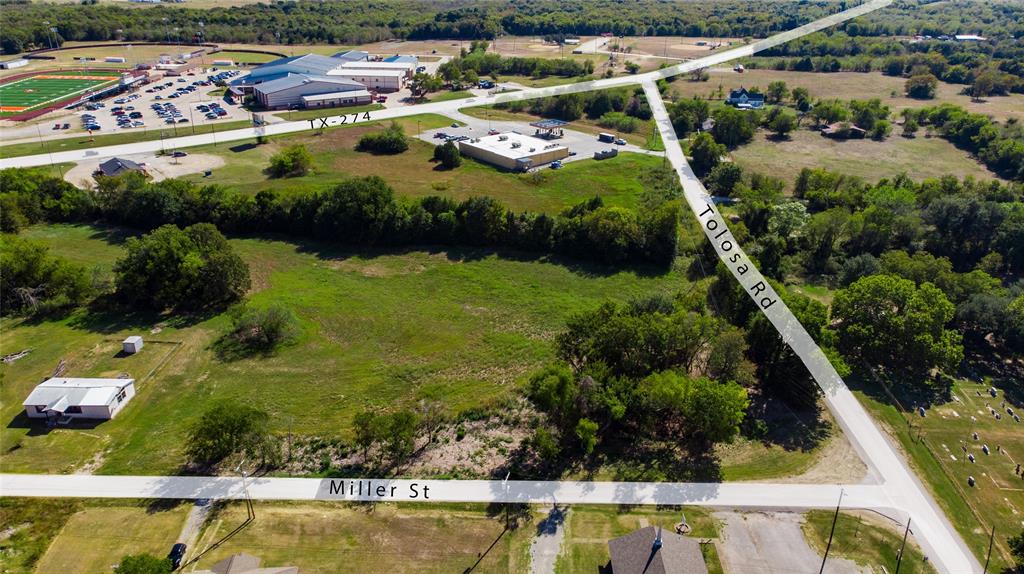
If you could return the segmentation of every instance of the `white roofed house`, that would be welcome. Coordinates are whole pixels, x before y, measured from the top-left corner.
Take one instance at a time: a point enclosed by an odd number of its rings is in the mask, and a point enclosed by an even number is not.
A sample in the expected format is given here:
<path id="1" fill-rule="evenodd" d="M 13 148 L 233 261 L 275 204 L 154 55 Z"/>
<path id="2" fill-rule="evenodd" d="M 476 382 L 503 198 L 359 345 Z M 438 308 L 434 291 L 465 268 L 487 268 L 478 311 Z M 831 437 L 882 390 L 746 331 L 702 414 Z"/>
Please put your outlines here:
<path id="1" fill-rule="evenodd" d="M 135 396 L 134 378 L 71 378 L 59 377 L 45 380 L 36 387 L 22 403 L 28 417 L 35 419 L 89 419 L 106 420 L 111 419 Z"/>

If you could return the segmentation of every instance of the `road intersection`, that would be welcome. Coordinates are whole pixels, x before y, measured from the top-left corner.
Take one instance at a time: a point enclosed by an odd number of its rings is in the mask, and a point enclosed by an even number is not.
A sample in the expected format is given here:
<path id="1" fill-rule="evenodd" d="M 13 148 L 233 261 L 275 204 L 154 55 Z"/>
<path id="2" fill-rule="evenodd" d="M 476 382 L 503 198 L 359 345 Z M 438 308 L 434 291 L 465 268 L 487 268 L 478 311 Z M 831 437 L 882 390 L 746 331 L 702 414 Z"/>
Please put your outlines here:
<path id="1" fill-rule="evenodd" d="M 822 390 L 825 401 L 861 458 L 881 481 L 879 485 L 798 485 L 747 483 L 654 483 L 487 481 L 268 478 L 176 477 L 26 475 L 0 474 L 0 496 L 18 496 L 148 498 L 241 498 L 246 494 L 255 499 L 428 500 L 432 501 L 489 502 L 657 504 L 698 504 L 702 506 L 789 509 L 826 508 L 834 506 L 842 493 L 843 507 L 873 509 L 898 521 L 912 520 L 914 534 L 939 572 L 956 574 L 982 571 L 979 564 L 930 495 L 847 387 L 826 357 L 735 241 L 700 181 L 686 162 L 655 81 L 743 57 L 886 6 L 893 0 L 874 0 L 800 27 L 745 46 L 648 73 L 466 99 L 328 117 L 321 120 L 280 123 L 225 132 L 0 160 L 0 168 L 33 166 L 211 144 L 306 131 L 318 127 L 398 118 L 421 113 L 451 114 L 460 108 L 642 84 L 666 149 L 666 156 L 679 176 L 687 202 L 719 256 L 803 362 Z"/>

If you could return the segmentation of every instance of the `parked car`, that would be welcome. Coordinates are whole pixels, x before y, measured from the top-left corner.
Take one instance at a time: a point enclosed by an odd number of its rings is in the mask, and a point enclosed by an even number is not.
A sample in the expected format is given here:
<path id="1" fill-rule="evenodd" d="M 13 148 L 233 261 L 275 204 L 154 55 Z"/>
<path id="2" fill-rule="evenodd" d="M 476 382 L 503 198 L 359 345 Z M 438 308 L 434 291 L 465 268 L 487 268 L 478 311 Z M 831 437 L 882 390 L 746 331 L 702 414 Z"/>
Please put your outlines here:
<path id="1" fill-rule="evenodd" d="M 563 167 L 563 165 L 561 161 L 556 160 L 556 161 L 551 162 L 550 166 L 552 170 L 553 169 L 558 169 L 562 167 Z"/>
<path id="2" fill-rule="evenodd" d="M 186 157 L 188 156 L 187 152 L 181 151 L 177 151 L 173 152 L 172 157 L 177 158 Z"/>
<path id="3" fill-rule="evenodd" d="M 175 543 L 172 547 L 167 557 L 171 562 L 173 570 L 177 570 L 181 565 L 181 563 L 185 555 L 187 547 L 185 543 Z"/>
<path id="4" fill-rule="evenodd" d="M 627 145 L 627 141 L 621 138 L 617 138 L 614 143 L 621 146 Z"/>

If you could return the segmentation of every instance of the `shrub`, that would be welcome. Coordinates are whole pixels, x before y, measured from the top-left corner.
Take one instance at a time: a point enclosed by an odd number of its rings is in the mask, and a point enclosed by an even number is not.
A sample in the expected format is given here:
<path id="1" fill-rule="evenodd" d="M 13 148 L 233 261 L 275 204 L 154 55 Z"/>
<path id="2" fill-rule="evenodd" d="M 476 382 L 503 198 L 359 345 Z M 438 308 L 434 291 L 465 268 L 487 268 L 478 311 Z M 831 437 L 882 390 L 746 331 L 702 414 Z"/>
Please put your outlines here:
<path id="1" fill-rule="evenodd" d="M 357 151 L 363 151 L 378 154 L 396 154 L 404 152 L 408 149 L 408 143 L 405 136 L 404 130 L 398 123 L 392 122 L 389 127 L 383 130 L 367 133 L 361 137 L 356 147 Z"/>
<path id="2" fill-rule="evenodd" d="M 294 177 L 303 176 L 309 173 L 312 165 L 312 156 L 305 146 L 301 144 L 296 144 L 286 148 L 271 157 L 270 162 L 269 172 L 272 177 Z"/>
<path id="3" fill-rule="evenodd" d="M 449 141 L 434 148 L 433 157 L 444 169 L 452 169 L 461 165 L 462 161 L 461 155 L 459 149 L 453 142 Z"/>
<path id="4" fill-rule="evenodd" d="M 597 122 L 599 126 L 625 133 L 632 133 L 637 130 L 639 123 L 636 118 L 629 116 L 622 112 L 607 112 L 600 117 Z"/>
<path id="5" fill-rule="evenodd" d="M 930 73 L 925 73 L 921 74 L 915 74 L 908 79 L 905 84 L 905 90 L 908 97 L 919 99 L 931 99 L 935 97 L 938 81 L 936 77 Z"/>
<path id="6" fill-rule="evenodd" d="M 217 352 L 224 359 L 258 353 L 269 354 L 293 340 L 298 332 L 297 321 L 293 313 L 286 308 L 279 305 L 274 305 L 263 309 L 246 306 L 238 306 L 232 309 L 230 315 L 232 322 L 231 330 L 222 336 L 215 345 Z"/>
<path id="7" fill-rule="evenodd" d="M 235 402 L 224 401 L 216 404 L 208 409 L 191 427 L 186 440 L 185 449 L 190 461 L 205 465 L 215 464 L 234 454 L 241 454 L 260 461 L 261 465 L 273 465 L 278 462 L 280 455 L 279 445 L 269 430 L 269 415 L 265 412 L 252 407 Z"/>
<path id="8" fill-rule="evenodd" d="M 118 565 L 114 569 L 114 574 L 170 574 L 173 569 L 171 561 L 166 558 L 159 558 L 148 554 L 145 553 L 136 555 L 128 555 L 123 557 Z"/>
<path id="9" fill-rule="evenodd" d="M 46 246 L 36 242 L 10 235 L 0 236 L 0 297 L 2 314 L 44 312 L 83 304 L 93 293 L 92 285 L 84 268 L 63 258 L 49 254 Z"/>

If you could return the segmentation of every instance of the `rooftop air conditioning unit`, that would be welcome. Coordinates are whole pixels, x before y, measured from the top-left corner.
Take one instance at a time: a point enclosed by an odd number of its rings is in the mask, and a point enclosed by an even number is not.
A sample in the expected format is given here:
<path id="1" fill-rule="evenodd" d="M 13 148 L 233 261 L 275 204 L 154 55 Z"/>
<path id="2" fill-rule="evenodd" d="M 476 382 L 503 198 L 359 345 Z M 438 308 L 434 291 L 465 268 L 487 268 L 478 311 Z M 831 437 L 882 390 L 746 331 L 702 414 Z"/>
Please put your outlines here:
<path id="1" fill-rule="evenodd" d="M 506 141 L 508 140 L 508 136 L 506 135 L 500 135 L 498 139 L 500 140 L 498 141 Z"/>
<path id="2" fill-rule="evenodd" d="M 514 142 L 511 144 L 511 148 L 515 149 L 521 147 L 522 144 L 519 142 Z"/>

